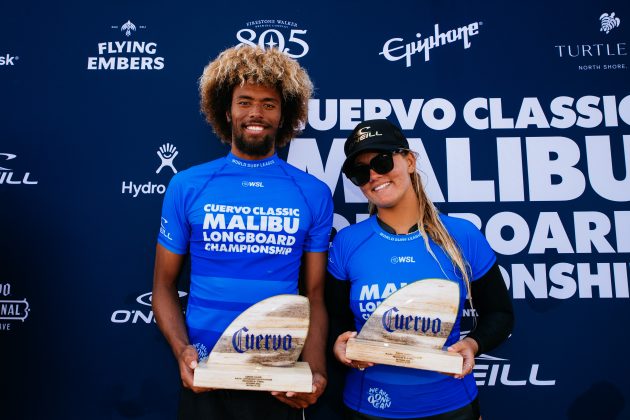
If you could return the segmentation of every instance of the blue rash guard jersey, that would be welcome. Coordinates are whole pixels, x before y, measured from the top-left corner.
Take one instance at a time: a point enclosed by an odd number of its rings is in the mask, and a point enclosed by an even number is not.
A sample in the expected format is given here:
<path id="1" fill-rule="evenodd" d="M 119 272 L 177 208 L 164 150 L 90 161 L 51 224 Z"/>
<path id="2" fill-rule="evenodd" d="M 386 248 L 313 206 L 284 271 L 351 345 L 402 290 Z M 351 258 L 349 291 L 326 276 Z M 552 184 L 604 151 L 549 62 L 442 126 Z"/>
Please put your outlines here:
<path id="1" fill-rule="evenodd" d="M 427 278 L 447 278 L 460 284 L 460 312 L 446 343 L 447 347 L 460 339 L 460 323 L 466 295 L 466 288 L 460 274 L 455 272 L 453 265 L 442 249 L 429 239 L 430 245 L 439 263 L 427 252 L 423 238 L 418 232 L 404 235 L 393 235 L 380 228 L 376 216 L 362 222 L 345 228 L 336 235 L 330 248 L 328 270 L 337 279 L 351 282 L 350 293 L 350 304 L 358 332 L 376 307 L 391 294 L 407 284 Z M 348 375 L 344 392 L 344 403 L 352 409 L 369 415 L 392 418 L 409 418 L 430 416 L 454 410 L 470 403 L 478 394 L 473 374 L 459 380 L 443 374 L 430 371 L 384 365 L 376 365 L 361 371 L 353 368 Z M 471 280 L 480 279 L 492 266 L 497 259 L 487 241 L 475 226 L 466 220 L 440 215 L 442 222 L 460 247 L 472 271 Z"/>
<path id="2" fill-rule="evenodd" d="M 230 153 L 225 157 L 180 172 L 172 178 L 164 198 L 160 231 L 158 242 L 173 253 L 191 255 L 191 280 L 186 319 L 190 342 L 197 348 L 200 358 L 207 356 L 227 326 L 242 312 L 256 302 L 278 294 L 296 294 L 298 290 L 298 276 L 302 252 L 324 252 L 328 250 L 333 208 L 330 190 L 323 182 L 283 161 L 275 155 L 267 159 L 252 161 L 239 159 Z"/>

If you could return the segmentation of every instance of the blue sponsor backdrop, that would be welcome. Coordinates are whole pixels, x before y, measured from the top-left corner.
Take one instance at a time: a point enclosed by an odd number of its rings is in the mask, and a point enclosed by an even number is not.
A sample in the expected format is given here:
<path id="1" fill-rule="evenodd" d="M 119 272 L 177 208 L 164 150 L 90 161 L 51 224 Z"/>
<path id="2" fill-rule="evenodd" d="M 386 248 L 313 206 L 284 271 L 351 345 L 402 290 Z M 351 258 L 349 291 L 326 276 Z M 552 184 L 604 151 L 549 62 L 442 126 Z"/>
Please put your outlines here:
<path id="1" fill-rule="evenodd" d="M 357 191 L 340 179 L 341 144 L 354 124 L 364 118 L 385 117 L 401 125 L 419 153 L 429 192 L 442 210 L 475 220 L 496 251 L 514 301 L 517 323 L 512 337 L 502 347 L 478 359 L 475 373 L 480 389 L 484 419 L 630 419 L 626 326 L 629 320 L 628 280 L 630 244 L 630 8 L 627 1 L 433 2 L 392 1 L 324 2 L 256 2 L 191 4 L 157 1 L 91 3 L 5 2 L 0 7 L 0 116 L 0 367 L 0 417 L 9 419 L 86 418 L 170 419 L 175 416 L 179 379 L 174 358 L 154 323 L 149 304 L 156 237 L 159 230 L 162 194 L 174 172 L 227 153 L 198 112 L 197 80 L 205 64 L 225 48 L 245 41 L 286 49 L 307 68 L 316 86 L 309 126 L 281 155 L 326 181 L 335 195 L 336 229 L 360 219 L 367 210 Z M 331 383 L 325 397 L 310 412 L 310 418 L 333 420 L 339 415 L 340 372 L 331 364 Z M 184 274 L 180 290 L 187 291 Z"/>

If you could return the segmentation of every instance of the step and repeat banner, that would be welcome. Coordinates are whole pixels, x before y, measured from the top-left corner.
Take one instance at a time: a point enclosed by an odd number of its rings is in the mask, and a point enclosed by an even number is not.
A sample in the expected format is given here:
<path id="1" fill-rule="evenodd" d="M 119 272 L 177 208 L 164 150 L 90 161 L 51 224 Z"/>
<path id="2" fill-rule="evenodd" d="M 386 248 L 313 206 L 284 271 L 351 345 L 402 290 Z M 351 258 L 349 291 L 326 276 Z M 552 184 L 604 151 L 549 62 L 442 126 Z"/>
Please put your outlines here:
<path id="1" fill-rule="evenodd" d="M 471 220 L 485 235 L 495 251 L 514 304 L 516 323 L 512 336 L 498 350 L 478 356 L 475 371 L 484 419 L 630 419 L 628 347 L 630 246 L 630 7 L 628 1 L 431 2 L 405 1 L 230 2 L 117 1 L 101 3 L 6 2 L 0 7 L 3 23 L 0 27 L 0 417 L 8 419 L 174 419 L 180 382 L 176 362 L 156 325 L 150 304 L 155 247 L 164 192 L 174 173 L 227 154 L 200 114 L 197 81 L 205 65 L 224 49 L 240 43 L 279 49 L 298 60 L 308 71 L 316 87 L 304 133 L 279 154 L 291 164 L 317 176 L 329 186 L 335 201 L 335 231 L 366 218 L 367 205 L 359 190 L 340 175 L 344 139 L 362 119 L 386 118 L 400 126 L 417 152 L 428 192 L 442 212 Z M 307 416 L 312 419 L 341 419 L 342 374 L 331 361 L 329 390 Z M 384 289 L 368 289 L 362 307 L 369 313 L 397 288 L 394 282 Z M 183 305 L 187 301 L 186 267 L 179 288 Z M 471 322 L 475 310 L 467 310 L 464 317 Z"/>

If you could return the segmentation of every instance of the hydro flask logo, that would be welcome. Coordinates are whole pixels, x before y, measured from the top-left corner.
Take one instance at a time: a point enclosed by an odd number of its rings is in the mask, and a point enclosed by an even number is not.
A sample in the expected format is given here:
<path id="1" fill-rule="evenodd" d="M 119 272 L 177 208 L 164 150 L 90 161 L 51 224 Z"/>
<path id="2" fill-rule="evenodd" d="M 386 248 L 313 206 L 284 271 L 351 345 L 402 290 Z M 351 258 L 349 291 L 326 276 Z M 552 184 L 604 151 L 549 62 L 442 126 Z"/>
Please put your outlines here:
<path id="1" fill-rule="evenodd" d="M 173 165 L 173 161 L 178 154 L 177 148 L 173 144 L 167 143 L 159 147 L 157 154 L 161 161 L 160 165 L 156 171 L 156 174 L 161 172 L 162 169 L 166 167 L 170 168 L 174 172 L 172 173 L 177 173 L 177 169 Z"/>

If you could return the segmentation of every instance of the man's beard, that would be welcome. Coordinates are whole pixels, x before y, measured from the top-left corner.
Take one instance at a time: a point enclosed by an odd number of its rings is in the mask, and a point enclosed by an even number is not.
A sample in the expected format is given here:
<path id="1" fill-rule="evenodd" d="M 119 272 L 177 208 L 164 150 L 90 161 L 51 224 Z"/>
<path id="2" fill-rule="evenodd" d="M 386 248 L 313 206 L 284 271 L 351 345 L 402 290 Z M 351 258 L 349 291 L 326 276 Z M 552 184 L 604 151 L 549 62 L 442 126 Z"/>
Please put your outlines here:
<path id="1" fill-rule="evenodd" d="M 275 138 L 269 135 L 265 135 L 261 141 L 246 141 L 242 134 L 235 135 L 233 139 L 236 148 L 244 154 L 251 156 L 265 156 L 269 154 L 273 148 L 275 143 Z"/>

